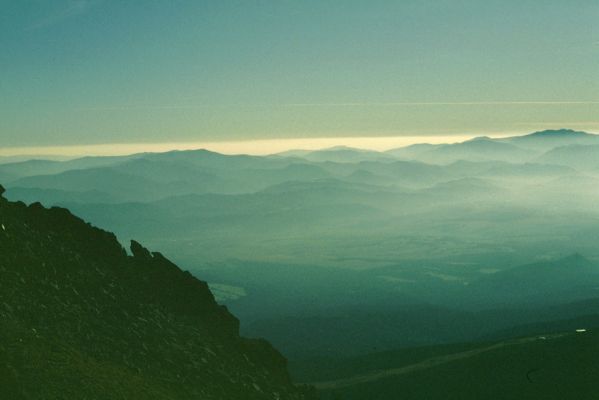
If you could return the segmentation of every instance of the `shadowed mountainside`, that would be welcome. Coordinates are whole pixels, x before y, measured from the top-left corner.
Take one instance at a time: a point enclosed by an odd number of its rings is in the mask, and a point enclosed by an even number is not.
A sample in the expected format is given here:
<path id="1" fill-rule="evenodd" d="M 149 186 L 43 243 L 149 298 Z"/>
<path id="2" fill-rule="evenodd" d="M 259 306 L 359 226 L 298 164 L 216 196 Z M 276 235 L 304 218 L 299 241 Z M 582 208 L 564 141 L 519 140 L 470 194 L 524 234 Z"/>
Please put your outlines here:
<path id="1" fill-rule="evenodd" d="M 309 389 L 297 388 L 291 383 L 286 368 L 286 360 L 264 340 L 239 337 L 239 322 L 225 307 L 217 304 L 206 283 L 181 270 L 159 253 L 152 253 L 135 241 L 131 242 L 132 256 L 128 256 L 114 235 L 91 226 L 62 208 L 45 209 L 38 202 L 28 206 L 20 202 L 10 202 L 0 196 L 0 397 L 10 399 L 84 398 L 105 399 L 125 398 L 148 399 L 214 399 L 233 398 L 256 399 L 301 399 L 313 397 Z"/>

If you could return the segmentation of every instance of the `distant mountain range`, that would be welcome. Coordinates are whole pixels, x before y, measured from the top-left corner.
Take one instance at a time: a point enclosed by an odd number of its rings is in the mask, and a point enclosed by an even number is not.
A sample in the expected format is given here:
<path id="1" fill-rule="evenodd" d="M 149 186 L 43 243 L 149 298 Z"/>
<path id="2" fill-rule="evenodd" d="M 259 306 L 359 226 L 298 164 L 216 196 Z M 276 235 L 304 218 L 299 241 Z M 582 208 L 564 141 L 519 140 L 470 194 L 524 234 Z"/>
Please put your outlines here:
<path id="1" fill-rule="evenodd" d="M 560 129 L 507 138 L 478 138 L 454 144 L 421 144 L 380 152 L 342 147 L 312 151 L 293 151 L 269 156 L 225 155 L 203 150 L 137 154 L 115 157 L 89 157 L 65 161 L 31 160 L 0 164 L 0 179 L 8 188 L 0 206 L 0 273 L 0 305 L 6 345 L 0 346 L 0 375 L 7 377 L 3 385 L 31 398 L 44 398 L 26 391 L 33 379 L 44 382 L 51 393 L 76 393 L 75 380 L 87 379 L 91 399 L 101 386 L 117 397 L 138 398 L 138 393 L 149 393 L 156 398 L 189 398 L 199 390 L 207 398 L 234 398 L 249 388 L 254 398 L 310 398 L 311 394 L 291 385 L 286 373 L 284 359 L 265 342 L 240 338 L 237 320 L 215 302 L 206 284 L 179 270 L 166 257 L 206 280 L 241 322 L 241 333 L 248 337 L 266 337 L 295 364 L 310 357 L 328 357 L 337 366 L 345 360 L 396 351 L 405 356 L 406 347 L 443 345 L 480 349 L 480 341 L 502 341 L 517 336 L 572 331 L 577 325 L 596 326 L 599 291 L 599 191 L 599 135 Z M 516 348 L 531 354 L 531 360 L 541 360 L 535 341 L 466 359 L 389 380 L 351 386 L 338 392 L 349 398 L 390 398 L 387 389 L 401 383 L 406 399 L 440 395 L 406 383 L 408 378 L 456 388 L 439 377 L 453 368 L 459 378 L 486 365 L 513 355 Z M 86 220 L 114 231 L 117 237 L 90 227 L 61 208 L 45 209 L 39 204 L 65 207 Z M 564 355 L 572 342 L 566 336 L 541 348 Z M 129 257 L 121 246 L 133 237 L 162 253 L 151 253 L 134 241 Z M 42 376 L 20 366 L 20 359 L 42 363 Z M 197 378 L 191 386 L 173 385 L 188 376 Z M 198 342 L 187 340 L 198 328 L 202 336 Z M 517 383 L 504 393 L 511 395 L 524 388 Z M 483 387 L 467 392 L 480 399 Z M 382 368 L 403 368 L 395 364 L 375 364 Z M 325 395 L 335 395 L 335 390 L 321 389 Z M 484 381 L 500 384 L 479 373 Z"/>
<path id="2" fill-rule="evenodd" d="M 535 132 L 527 135 L 499 138 L 479 137 L 459 143 L 445 144 L 432 144 L 422 143 L 380 152 L 346 147 L 336 147 L 320 150 L 311 151 L 303 150 L 293 150 L 277 154 L 282 157 L 295 157 L 317 162 L 328 161 L 332 162 L 351 163 L 363 161 L 386 161 L 390 162 L 395 159 L 412 160 L 437 164 L 446 164 L 460 160 L 475 161 L 492 160 L 510 162 L 533 162 L 545 153 L 555 148 L 576 145 L 599 145 L 599 135 L 566 129 Z"/>
<path id="3" fill-rule="evenodd" d="M 95 225 L 109 228 L 123 244 L 134 238 L 157 250 L 220 290 L 224 303 L 242 320 L 241 331 L 244 335 L 266 337 L 293 360 L 315 354 L 359 354 L 410 346 L 474 340 L 519 326 L 594 314 L 580 303 L 598 298 L 597 271 L 599 237 L 597 135 L 561 129 L 508 138 L 478 138 L 455 144 L 420 144 L 380 153 L 344 147 L 313 151 L 294 151 L 269 156 L 225 155 L 203 150 L 146 153 L 115 157 L 90 157 L 66 161 L 34 160 L 0 165 L 0 175 L 9 200 L 65 207 Z"/>

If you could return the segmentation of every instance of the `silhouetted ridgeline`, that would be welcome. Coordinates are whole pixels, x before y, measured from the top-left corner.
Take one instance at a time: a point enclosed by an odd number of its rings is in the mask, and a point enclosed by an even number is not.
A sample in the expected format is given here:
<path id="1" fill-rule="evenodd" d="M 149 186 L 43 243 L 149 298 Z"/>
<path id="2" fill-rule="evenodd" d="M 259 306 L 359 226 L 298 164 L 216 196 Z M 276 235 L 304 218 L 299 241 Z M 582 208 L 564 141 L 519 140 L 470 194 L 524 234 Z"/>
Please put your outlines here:
<path id="1" fill-rule="evenodd" d="M 152 253 L 133 240 L 131 244 L 132 256 L 128 256 L 113 234 L 93 227 L 62 208 L 45 209 L 38 202 L 28 206 L 21 202 L 9 202 L 1 196 L 4 190 L 0 185 L 0 399 L 88 398 L 93 399 L 302 399 L 314 397 L 310 389 L 294 387 L 289 378 L 284 357 L 265 341 L 240 338 L 238 320 L 223 306 L 218 305 L 205 283 L 182 271 L 159 253 Z"/>

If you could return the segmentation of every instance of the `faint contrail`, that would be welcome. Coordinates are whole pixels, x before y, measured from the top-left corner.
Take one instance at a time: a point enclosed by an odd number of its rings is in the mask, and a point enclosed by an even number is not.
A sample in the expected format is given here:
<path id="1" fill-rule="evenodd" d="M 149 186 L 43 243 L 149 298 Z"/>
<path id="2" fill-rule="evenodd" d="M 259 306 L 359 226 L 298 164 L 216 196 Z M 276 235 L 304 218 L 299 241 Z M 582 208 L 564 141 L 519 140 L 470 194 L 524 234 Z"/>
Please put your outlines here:
<path id="1" fill-rule="evenodd" d="M 448 105 L 452 106 L 471 105 L 584 105 L 599 104 L 599 101 L 475 101 L 471 101 L 469 102 L 396 102 L 348 103 L 296 103 L 282 104 L 282 106 L 291 107 L 344 107 L 367 106 L 439 106 Z"/>
<path id="2" fill-rule="evenodd" d="M 276 104 L 254 103 L 232 104 L 173 104 L 169 105 L 133 104 L 128 104 L 85 107 L 77 107 L 78 110 L 94 111 L 135 110 L 169 110 L 198 109 L 225 108 L 269 108 L 286 107 L 290 108 L 299 107 L 400 107 L 404 106 L 408 107 L 417 106 L 471 106 L 504 105 L 592 105 L 599 104 L 599 101 L 475 101 L 468 102 L 369 102 L 323 103 L 284 103 Z"/>

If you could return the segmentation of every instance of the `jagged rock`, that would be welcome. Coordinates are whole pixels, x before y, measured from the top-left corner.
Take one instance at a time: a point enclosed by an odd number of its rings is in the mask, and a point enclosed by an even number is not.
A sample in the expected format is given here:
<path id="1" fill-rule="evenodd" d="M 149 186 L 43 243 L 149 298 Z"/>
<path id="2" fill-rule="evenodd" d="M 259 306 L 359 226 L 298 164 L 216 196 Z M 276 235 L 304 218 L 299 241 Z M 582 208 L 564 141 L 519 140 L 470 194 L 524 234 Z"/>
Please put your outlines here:
<path id="1" fill-rule="evenodd" d="M 152 257 L 151 253 L 144 247 L 138 242 L 134 240 L 131 240 L 130 245 L 130 249 L 134 257 L 144 261 L 150 260 Z"/>

